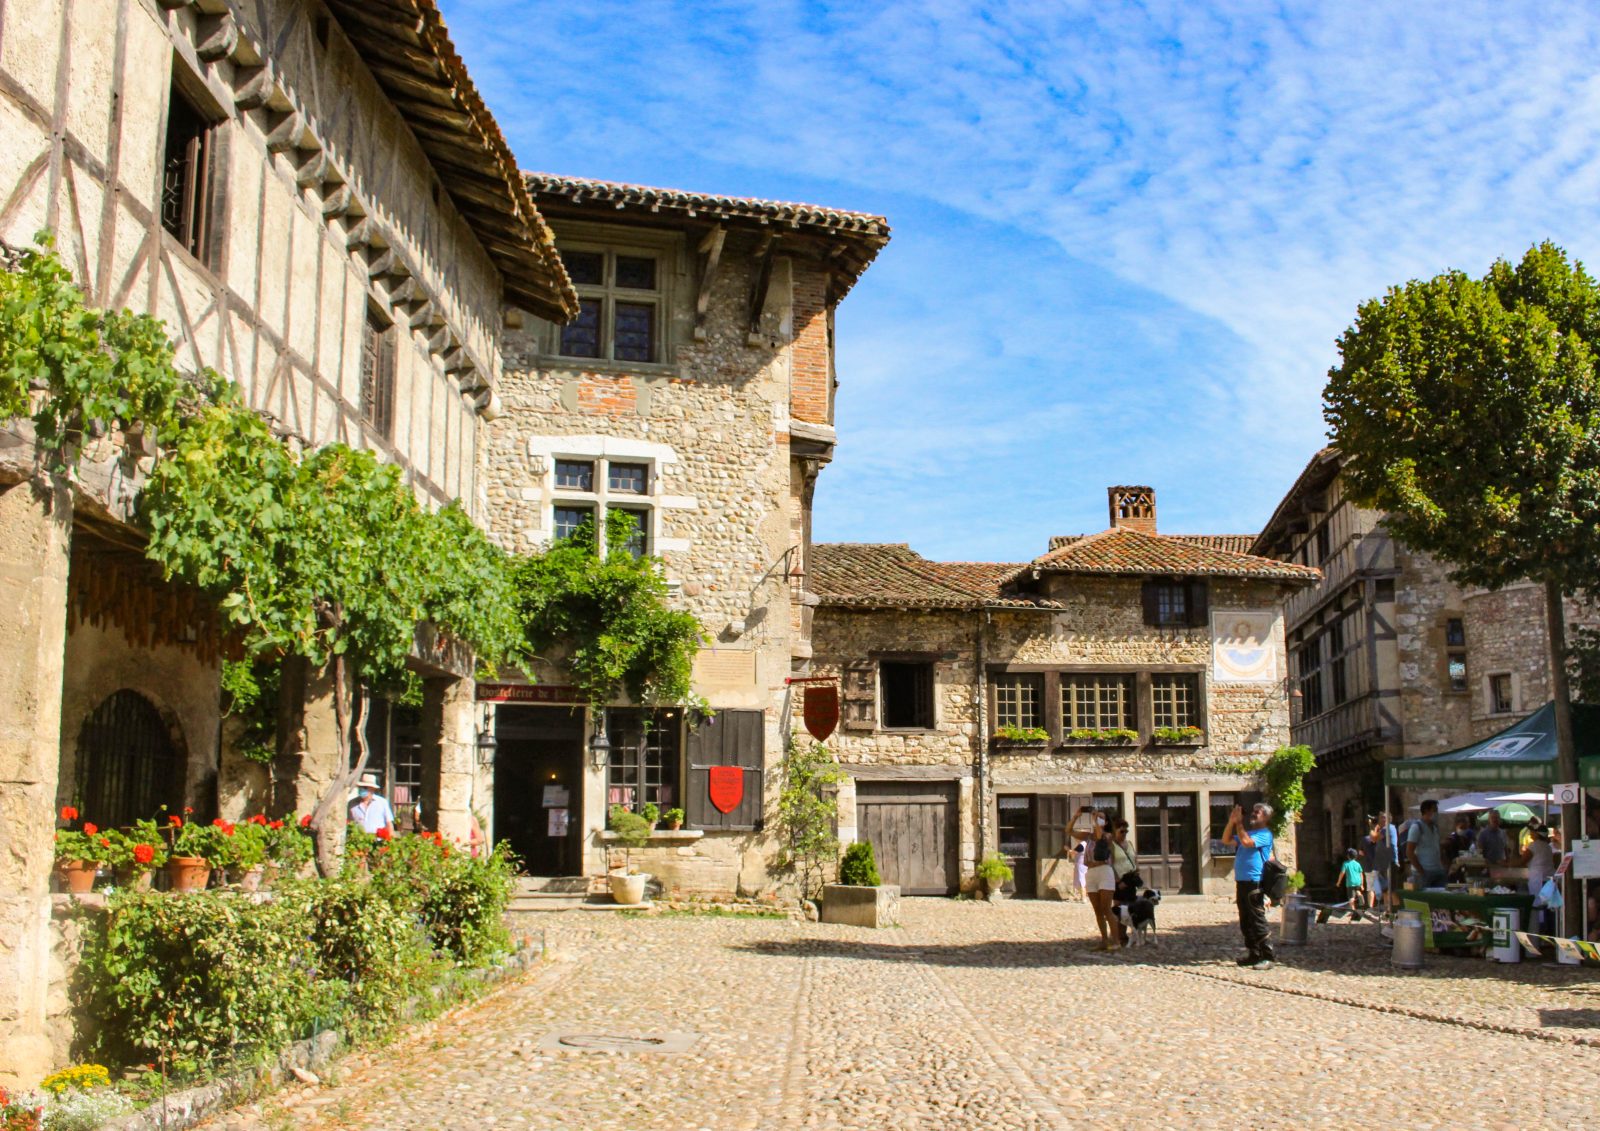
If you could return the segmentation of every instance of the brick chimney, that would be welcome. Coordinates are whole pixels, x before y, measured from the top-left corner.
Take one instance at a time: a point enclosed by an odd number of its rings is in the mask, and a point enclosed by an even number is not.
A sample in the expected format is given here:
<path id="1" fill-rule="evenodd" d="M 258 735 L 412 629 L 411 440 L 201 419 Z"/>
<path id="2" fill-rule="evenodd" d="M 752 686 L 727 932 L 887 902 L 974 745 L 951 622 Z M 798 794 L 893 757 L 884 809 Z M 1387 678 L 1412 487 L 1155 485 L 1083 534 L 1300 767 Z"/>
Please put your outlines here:
<path id="1" fill-rule="evenodd" d="M 1155 491 L 1150 486 L 1114 486 L 1108 488 L 1110 528 L 1127 528 L 1155 535 L 1157 528 L 1156 521 Z"/>

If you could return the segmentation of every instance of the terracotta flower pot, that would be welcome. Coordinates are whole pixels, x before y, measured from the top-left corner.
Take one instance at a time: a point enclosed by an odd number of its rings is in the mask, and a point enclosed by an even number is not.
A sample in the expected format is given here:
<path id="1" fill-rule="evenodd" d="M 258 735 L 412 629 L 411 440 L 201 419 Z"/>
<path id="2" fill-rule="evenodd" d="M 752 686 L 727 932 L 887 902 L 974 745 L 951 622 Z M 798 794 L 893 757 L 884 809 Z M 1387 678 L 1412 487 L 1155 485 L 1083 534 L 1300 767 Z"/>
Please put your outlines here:
<path id="1" fill-rule="evenodd" d="M 258 865 L 235 874 L 235 880 L 242 892 L 252 893 L 258 891 L 261 885 L 264 873 L 264 866 Z"/>
<path id="2" fill-rule="evenodd" d="M 80 860 L 70 861 L 63 860 L 57 864 L 66 890 L 73 894 L 81 894 L 90 892 L 97 874 L 98 866 L 97 862 Z"/>
<path id="3" fill-rule="evenodd" d="M 168 862 L 168 868 L 171 881 L 171 890 L 175 892 L 191 892 L 203 890 L 209 881 L 211 867 L 204 857 L 191 857 L 171 856 Z"/>
<path id="4" fill-rule="evenodd" d="M 118 887 L 128 891 L 143 892 L 151 890 L 153 875 L 153 870 L 145 866 L 135 868 L 119 868 L 116 873 L 116 882 Z"/>

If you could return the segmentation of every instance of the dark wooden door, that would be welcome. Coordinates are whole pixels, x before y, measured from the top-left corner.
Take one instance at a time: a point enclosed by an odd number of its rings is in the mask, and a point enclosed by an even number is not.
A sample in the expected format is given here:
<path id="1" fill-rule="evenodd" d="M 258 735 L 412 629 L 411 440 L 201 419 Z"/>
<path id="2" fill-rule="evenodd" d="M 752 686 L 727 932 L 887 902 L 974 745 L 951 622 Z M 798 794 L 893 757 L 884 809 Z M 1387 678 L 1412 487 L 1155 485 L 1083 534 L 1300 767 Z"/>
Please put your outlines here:
<path id="1" fill-rule="evenodd" d="M 1001 795 L 996 798 L 998 817 L 998 851 L 1007 858 L 1014 871 L 1014 878 L 1006 889 L 1021 898 L 1031 898 L 1036 895 L 1037 873 L 1037 862 L 1035 858 L 1035 798 L 1027 795 Z"/>
<path id="2" fill-rule="evenodd" d="M 1200 892 L 1198 827 L 1195 795 L 1185 793 L 1135 794 L 1135 820 L 1136 861 L 1146 884 L 1168 893 L 1195 894 Z"/>
<path id="3" fill-rule="evenodd" d="M 959 882 L 956 790 L 955 783 L 910 781 L 868 782 L 857 783 L 857 813 L 858 839 L 872 843 L 883 883 L 899 885 L 903 895 L 947 895 L 955 893 Z"/>
<path id="4" fill-rule="evenodd" d="M 524 873 L 537 876 L 582 875 L 584 717 L 581 708 L 503 705 L 496 710 L 496 751 L 494 797 L 494 839 L 505 840 L 521 859 Z M 554 810 L 565 810 L 565 832 L 560 831 L 563 818 L 551 816 Z"/>
<path id="5" fill-rule="evenodd" d="M 1071 853 L 1073 842 L 1071 827 L 1081 807 L 1091 805 L 1091 795 L 1066 795 L 1039 795 L 1036 799 L 1036 842 L 1038 882 L 1040 889 L 1049 889 L 1063 896 L 1072 891 L 1075 860 Z"/>

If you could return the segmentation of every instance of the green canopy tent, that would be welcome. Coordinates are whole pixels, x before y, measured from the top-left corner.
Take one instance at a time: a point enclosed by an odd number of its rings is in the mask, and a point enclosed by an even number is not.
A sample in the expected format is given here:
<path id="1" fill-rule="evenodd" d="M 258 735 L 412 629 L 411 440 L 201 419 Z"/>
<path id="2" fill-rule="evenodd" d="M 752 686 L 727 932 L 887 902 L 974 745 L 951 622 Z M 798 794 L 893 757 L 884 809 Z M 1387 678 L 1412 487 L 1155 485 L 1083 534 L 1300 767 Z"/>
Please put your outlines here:
<path id="1" fill-rule="evenodd" d="M 1548 703 L 1529 716 L 1496 735 L 1460 749 L 1420 758 L 1385 761 L 1386 786 L 1481 788 L 1516 787 L 1548 789 L 1555 782 L 1557 759 L 1554 705 Z M 1600 787 L 1600 706 L 1573 704 L 1575 743 L 1580 763 L 1580 778 L 1588 785 Z"/>

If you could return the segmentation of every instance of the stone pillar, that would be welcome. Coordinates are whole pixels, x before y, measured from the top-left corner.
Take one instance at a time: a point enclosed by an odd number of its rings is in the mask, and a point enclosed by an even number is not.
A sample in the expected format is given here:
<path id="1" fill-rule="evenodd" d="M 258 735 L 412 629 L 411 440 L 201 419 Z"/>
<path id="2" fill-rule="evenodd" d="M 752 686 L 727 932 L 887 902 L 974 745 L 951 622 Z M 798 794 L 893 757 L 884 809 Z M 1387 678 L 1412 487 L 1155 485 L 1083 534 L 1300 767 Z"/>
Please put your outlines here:
<path id="1" fill-rule="evenodd" d="M 423 771 L 424 823 L 463 845 L 469 842 L 474 781 L 477 767 L 475 682 L 470 678 L 432 678 L 424 680 L 423 711 Z"/>
<path id="2" fill-rule="evenodd" d="M 51 939 L 49 883 L 53 867 L 53 840 L 60 757 L 61 706 L 72 515 L 72 497 L 64 481 L 18 483 L 0 493 L 0 1085 L 31 1086 L 53 1067 L 46 1018 Z"/>
<path id="3" fill-rule="evenodd" d="M 290 742 L 274 762 L 274 812 L 281 816 L 293 812 L 303 815 L 311 813 L 337 775 L 349 766 L 348 746 L 340 740 L 335 707 L 332 665 L 311 672 L 303 660 L 286 659 L 280 691 L 279 734 L 288 733 Z"/>

